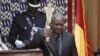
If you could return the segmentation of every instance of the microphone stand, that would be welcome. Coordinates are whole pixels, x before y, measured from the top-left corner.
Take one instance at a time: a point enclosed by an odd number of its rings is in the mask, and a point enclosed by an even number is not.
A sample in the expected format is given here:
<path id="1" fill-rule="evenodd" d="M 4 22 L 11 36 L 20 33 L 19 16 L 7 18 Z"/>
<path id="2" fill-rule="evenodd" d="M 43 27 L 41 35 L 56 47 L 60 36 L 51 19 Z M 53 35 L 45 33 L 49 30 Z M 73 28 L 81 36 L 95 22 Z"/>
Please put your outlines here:
<path id="1" fill-rule="evenodd" d="M 45 40 L 45 36 L 46 37 L 44 32 L 44 35 L 42 31 L 41 35 L 42 33 L 42 40 L 45 46 L 49 53 L 49 56 L 54 56 L 52 52 L 51 52 L 47 43 Z"/>
<path id="2" fill-rule="evenodd" d="M 44 43 L 44 44 L 46 47 L 50 55 L 48 56 L 54 56 L 52 52 L 50 50 L 46 42 L 42 39 Z"/>

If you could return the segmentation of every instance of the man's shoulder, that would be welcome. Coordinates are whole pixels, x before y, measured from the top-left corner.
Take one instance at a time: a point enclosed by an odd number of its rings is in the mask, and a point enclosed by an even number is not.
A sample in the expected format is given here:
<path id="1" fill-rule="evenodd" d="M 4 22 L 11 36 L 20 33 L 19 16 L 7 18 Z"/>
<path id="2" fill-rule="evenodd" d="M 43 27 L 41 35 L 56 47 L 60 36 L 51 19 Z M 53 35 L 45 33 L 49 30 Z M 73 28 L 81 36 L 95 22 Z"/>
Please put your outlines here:
<path id="1" fill-rule="evenodd" d="M 16 14 L 15 18 L 16 17 L 20 18 L 21 17 L 25 17 L 26 16 L 26 12 L 21 13 Z"/>
<path id="2" fill-rule="evenodd" d="M 69 32 L 65 32 L 64 34 L 64 38 L 66 38 L 68 40 L 75 40 L 74 34 Z"/>
<path id="3" fill-rule="evenodd" d="M 39 14 L 42 15 L 46 15 L 46 13 L 42 12 L 39 11 Z"/>
<path id="4" fill-rule="evenodd" d="M 64 31 L 64 34 L 68 36 L 73 37 L 74 35 L 74 34 L 70 32 Z"/>
<path id="5" fill-rule="evenodd" d="M 19 13 L 14 16 L 16 17 L 13 17 L 13 20 L 16 21 L 20 21 L 26 18 L 26 15 L 22 13 Z"/>
<path id="6" fill-rule="evenodd" d="M 24 11 L 23 13 L 20 13 L 16 14 L 15 18 L 16 17 L 20 17 L 25 16 L 25 15 Z"/>

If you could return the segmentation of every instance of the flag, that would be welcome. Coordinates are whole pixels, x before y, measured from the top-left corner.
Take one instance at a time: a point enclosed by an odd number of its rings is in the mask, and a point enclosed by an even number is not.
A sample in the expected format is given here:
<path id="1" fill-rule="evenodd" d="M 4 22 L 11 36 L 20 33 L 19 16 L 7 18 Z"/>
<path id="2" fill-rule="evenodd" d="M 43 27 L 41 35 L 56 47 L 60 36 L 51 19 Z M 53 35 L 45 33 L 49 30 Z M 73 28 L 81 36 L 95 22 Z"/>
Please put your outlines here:
<path id="1" fill-rule="evenodd" d="M 87 26 L 85 20 L 86 20 L 84 10 L 85 10 L 84 7 L 84 0 L 76 0 L 76 11 L 75 9 L 76 13 L 75 22 L 75 27 L 74 32 L 75 36 L 76 46 L 78 51 L 78 55 L 81 56 L 93 56 L 92 52 L 92 48 L 89 37 L 87 29 Z"/>

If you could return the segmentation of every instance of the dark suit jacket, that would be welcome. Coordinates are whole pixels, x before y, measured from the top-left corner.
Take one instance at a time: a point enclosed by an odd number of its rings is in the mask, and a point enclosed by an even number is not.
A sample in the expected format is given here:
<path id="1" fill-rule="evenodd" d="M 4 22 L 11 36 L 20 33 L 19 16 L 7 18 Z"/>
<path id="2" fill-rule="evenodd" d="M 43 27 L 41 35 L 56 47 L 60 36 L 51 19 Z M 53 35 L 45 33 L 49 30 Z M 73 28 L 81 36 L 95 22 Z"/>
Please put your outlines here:
<path id="1" fill-rule="evenodd" d="M 69 33 L 64 31 L 62 35 L 62 41 L 61 39 L 62 45 L 62 47 L 61 56 L 78 56 L 76 47 L 75 42 L 75 40 L 73 34 Z M 49 56 L 49 54 L 51 52 L 52 52 L 54 56 L 58 56 L 58 53 L 56 43 L 55 35 L 52 31 L 51 34 L 50 41 L 48 42 L 47 43 L 49 50 L 50 48 L 50 52 L 48 53 L 48 52 L 44 50 L 44 56 Z"/>
<path id="2" fill-rule="evenodd" d="M 16 39 L 18 38 L 18 40 L 20 40 L 26 44 L 31 41 L 30 40 L 32 25 L 31 27 L 26 18 L 29 18 L 31 22 L 31 23 L 35 23 L 36 28 L 37 27 L 44 28 L 45 27 L 46 19 L 46 14 L 45 14 L 41 12 L 37 12 L 37 14 L 35 16 L 31 15 L 28 11 L 26 12 L 21 13 L 23 14 L 19 14 L 15 16 L 12 22 L 12 24 L 9 34 L 9 42 L 15 47 L 16 47 L 15 44 Z M 38 40 L 38 39 L 34 39 L 33 44 L 38 44 L 36 43 Z M 34 17 L 34 19 L 31 18 Z M 35 46 L 36 45 L 34 45 L 34 46 Z M 28 46 L 28 48 L 29 48 L 29 47 Z"/>

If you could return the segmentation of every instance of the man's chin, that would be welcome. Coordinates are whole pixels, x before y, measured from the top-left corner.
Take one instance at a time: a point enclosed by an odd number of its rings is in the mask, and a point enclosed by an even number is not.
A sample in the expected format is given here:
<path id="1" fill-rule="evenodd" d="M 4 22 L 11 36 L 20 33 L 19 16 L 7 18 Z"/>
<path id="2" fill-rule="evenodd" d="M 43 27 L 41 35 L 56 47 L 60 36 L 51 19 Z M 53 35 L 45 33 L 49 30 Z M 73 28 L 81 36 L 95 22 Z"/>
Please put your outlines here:
<path id="1" fill-rule="evenodd" d="M 61 34 L 61 31 L 56 31 L 57 34 Z"/>

